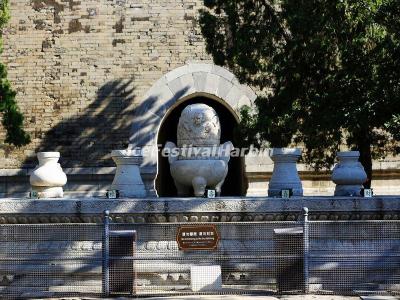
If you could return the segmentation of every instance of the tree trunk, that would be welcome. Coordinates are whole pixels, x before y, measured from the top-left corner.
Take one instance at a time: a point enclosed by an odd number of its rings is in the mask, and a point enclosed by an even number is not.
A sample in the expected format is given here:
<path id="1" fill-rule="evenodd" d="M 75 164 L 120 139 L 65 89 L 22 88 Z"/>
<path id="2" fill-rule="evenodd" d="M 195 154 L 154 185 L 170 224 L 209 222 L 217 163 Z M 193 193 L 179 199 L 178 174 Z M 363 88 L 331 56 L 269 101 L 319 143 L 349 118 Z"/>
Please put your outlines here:
<path id="1" fill-rule="evenodd" d="M 367 181 L 363 183 L 364 187 L 369 189 L 371 187 L 372 173 L 372 162 L 371 147 L 371 143 L 369 137 L 370 136 L 366 134 L 365 139 L 359 140 L 358 147 L 358 148 L 360 152 L 360 157 L 359 159 L 364 168 L 365 171 L 367 175 Z"/>

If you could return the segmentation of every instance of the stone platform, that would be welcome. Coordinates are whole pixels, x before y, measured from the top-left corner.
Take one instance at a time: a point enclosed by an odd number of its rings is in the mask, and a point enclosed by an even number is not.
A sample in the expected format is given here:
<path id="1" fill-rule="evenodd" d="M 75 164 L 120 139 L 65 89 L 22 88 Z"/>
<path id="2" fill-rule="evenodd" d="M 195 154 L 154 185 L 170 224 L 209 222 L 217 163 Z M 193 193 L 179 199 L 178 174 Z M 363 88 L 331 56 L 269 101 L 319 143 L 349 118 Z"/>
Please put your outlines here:
<path id="1" fill-rule="evenodd" d="M 102 223 L 102 215 L 104 210 L 110 210 L 113 222 L 128 223 L 153 223 L 176 222 L 216 222 L 289 221 L 300 220 L 302 207 L 308 207 L 310 212 L 310 220 L 400 220 L 400 196 L 376 196 L 372 198 L 350 197 L 294 197 L 289 199 L 257 197 L 235 198 L 229 198 L 223 197 L 211 199 L 201 198 L 154 198 L 132 199 L 83 198 L 45 199 L 34 199 L 0 198 L 0 224 L 53 223 Z"/>
<path id="2" fill-rule="evenodd" d="M 139 285 L 143 290 L 159 289 L 170 286 L 177 287 L 190 285 L 190 266 L 197 263 L 198 253 L 183 253 L 177 250 L 174 222 L 233 222 L 288 221 L 268 223 L 218 224 L 221 233 L 220 252 L 203 258 L 213 265 L 220 264 L 223 268 L 223 279 L 226 286 L 242 286 L 250 283 L 267 285 L 273 290 L 278 286 L 280 270 L 285 264 L 274 259 L 274 255 L 287 253 L 276 246 L 281 242 L 276 237 L 273 229 L 302 226 L 297 222 L 288 222 L 303 219 L 302 208 L 308 206 L 311 220 L 398 220 L 400 216 L 400 197 L 349 198 L 333 197 L 301 197 L 292 199 L 269 198 L 177 198 L 121 199 L 111 200 L 103 198 L 69 199 L 0 199 L 0 224 L 87 223 L 101 223 L 104 210 L 110 210 L 113 223 L 132 223 L 132 226 L 123 224 L 120 228 L 138 230 L 137 252 L 140 257 L 137 262 Z M 44 287 L 48 297 L 72 286 L 94 295 L 101 293 L 101 275 L 102 227 L 94 224 L 75 224 L 77 231 L 63 232 L 65 226 L 54 225 L 33 226 L 32 232 L 42 226 L 40 239 L 32 238 L 23 231 L 31 226 L 2 226 L 3 233 L 9 231 L 10 237 L 5 236 L 1 244 L 0 271 L 0 292 L 27 293 L 43 293 Z M 376 226 L 354 227 L 337 227 L 329 225 L 337 222 L 314 222 L 314 240 L 309 263 L 311 291 L 333 291 L 342 289 L 347 282 L 365 282 L 381 291 L 400 290 L 396 278 L 398 271 L 398 259 L 397 252 L 400 246 L 395 224 L 387 224 L 387 230 L 379 231 Z M 292 249 L 288 255 L 294 255 L 296 259 L 301 257 L 302 245 L 289 241 Z M 38 270 L 44 274 L 55 274 L 54 278 L 43 277 L 40 281 L 36 275 Z M 15 257 L 23 257 L 23 263 L 14 263 Z M 323 238 L 319 238 L 319 232 L 324 232 Z M 13 236 L 25 238 L 17 241 Z M 378 222 L 354 222 L 360 224 Z M 144 223 L 172 223 L 168 224 L 148 224 Z M 246 258 L 249 253 L 253 255 L 251 259 Z M 326 254 L 332 255 L 325 259 Z"/>

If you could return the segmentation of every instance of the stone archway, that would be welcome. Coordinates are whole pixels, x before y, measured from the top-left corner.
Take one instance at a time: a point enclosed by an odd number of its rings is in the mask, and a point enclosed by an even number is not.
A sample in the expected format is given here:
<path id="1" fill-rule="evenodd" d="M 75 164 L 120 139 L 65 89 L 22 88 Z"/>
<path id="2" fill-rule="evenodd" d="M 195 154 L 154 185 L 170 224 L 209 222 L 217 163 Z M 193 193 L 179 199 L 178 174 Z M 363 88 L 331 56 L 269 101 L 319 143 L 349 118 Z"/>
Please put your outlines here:
<path id="1" fill-rule="evenodd" d="M 153 85 L 145 95 L 139 107 L 135 110 L 129 143 L 129 149 L 141 148 L 143 152 L 143 162 L 141 166 L 141 171 L 149 196 L 156 196 L 155 184 L 158 168 L 158 133 L 163 120 L 172 109 L 181 103 L 195 96 L 203 96 L 218 101 L 226 107 L 239 121 L 239 109 L 244 105 L 252 106 L 256 96 L 252 89 L 245 85 L 240 84 L 234 74 L 224 68 L 211 64 L 200 64 L 188 64 L 173 70 L 162 77 Z"/>

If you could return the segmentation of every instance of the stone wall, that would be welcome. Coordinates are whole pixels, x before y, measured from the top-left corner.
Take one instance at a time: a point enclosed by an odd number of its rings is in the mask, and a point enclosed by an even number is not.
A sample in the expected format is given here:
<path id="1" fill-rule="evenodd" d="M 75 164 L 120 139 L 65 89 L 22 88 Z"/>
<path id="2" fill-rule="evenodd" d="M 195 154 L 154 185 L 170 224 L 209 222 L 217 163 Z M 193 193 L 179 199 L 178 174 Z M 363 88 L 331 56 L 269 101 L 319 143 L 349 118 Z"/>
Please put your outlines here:
<path id="1" fill-rule="evenodd" d="M 153 83 L 166 73 L 188 62 L 208 59 L 197 20 L 203 1 L 155 0 L 134 1 L 130 0 L 87 0 L 83 1 L 63 0 L 13 0 L 11 4 L 11 20 L 4 32 L 5 49 L 1 58 L 8 66 L 9 78 L 18 94 L 17 100 L 26 118 L 25 125 L 32 138 L 32 143 L 20 149 L 4 146 L 0 146 L 0 168 L 17 168 L 33 162 L 35 152 L 42 150 L 56 150 L 61 152 L 61 162 L 64 167 L 101 166 L 113 165 L 109 155 L 111 150 L 127 146 L 133 110 Z M 4 129 L 0 129 L 0 141 L 4 135 Z"/>
<path id="2" fill-rule="evenodd" d="M 10 2 L 12 19 L 4 31 L 4 52 L 0 58 L 7 65 L 10 79 L 17 93 L 17 100 L 26 118 L 25 126 L 32 138 L 32 143 L 19 149 L 0 143 L 0 197 L 25 194 L 29 191 L 28 176 L 30 171 L 36 164 L 35 153 L 39 151 L 61 151 L 60 163 L 64 168 L 68 168 L 69 182 L 74 182 L 66 187 L 66 192 L 80 190 L 84 195 L 102 193 L 112 179 L 112 171 L 91 171 L 114 166 L 110 158 L 110 150 L 127 147 L 129 139 L 130 127 L 134 120 L 134 109 L 142 103 L 150 87 L 160 78 L 169 72 L 190 62 L 210 62 L 198 24 L 198 10 L 202 8 L 203 0 L 184 1 L 174 0 L 88 0 L 84 1 L 62 0 L 14 0 Z M 374 163 L 374 187 L 377 194 L 399 194 L 400 171 L 398 158 L 391 158 L 385 161 Z M 263 162 L 246 162 L 249 195 L 265 196 L 267 191 L 267 185 L 272 169 L 272 164 Z M 328 175 L 309 171 L 300 167 L 305 195 L 331 195 L 334 187 Z M 4 129 L 0 126 L 0 141 L 4 140 Z"/>

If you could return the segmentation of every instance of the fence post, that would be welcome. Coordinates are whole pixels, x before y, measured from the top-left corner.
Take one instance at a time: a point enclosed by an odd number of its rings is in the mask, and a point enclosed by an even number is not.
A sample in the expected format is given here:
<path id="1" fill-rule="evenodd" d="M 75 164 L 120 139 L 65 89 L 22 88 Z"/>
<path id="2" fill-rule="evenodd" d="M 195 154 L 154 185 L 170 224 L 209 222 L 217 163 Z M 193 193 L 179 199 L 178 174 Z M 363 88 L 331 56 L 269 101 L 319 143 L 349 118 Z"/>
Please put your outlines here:
<path id="1" fill-rule="evenodd" d="M 110 222 L 109 211 L 105 209 L 104 214 L 104 222 L 102 248 L 102 291 L 104 296 L 108 297 L 110 292 L 109 279 L 109 228 Z"/>
<path id="2" fill-rule="evenodd" d="M 303 207 L 303 214 L 304 218 L 303 227 L 303 245 L 304 249 L 303 250 L 304 252 L 303 267 L 304 287 L 303 292 L 306 294 L 310 293 L 309 292 L 309 228 L 308 215 L 308 211 L 309 211 L 307 207 Z"/>

